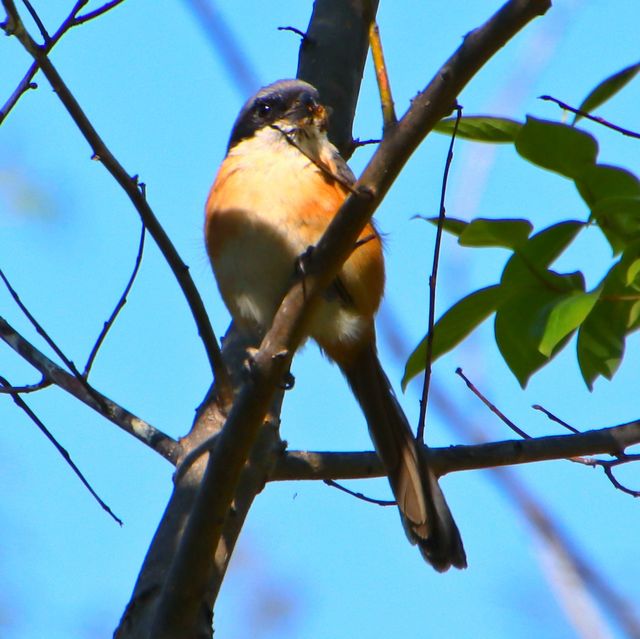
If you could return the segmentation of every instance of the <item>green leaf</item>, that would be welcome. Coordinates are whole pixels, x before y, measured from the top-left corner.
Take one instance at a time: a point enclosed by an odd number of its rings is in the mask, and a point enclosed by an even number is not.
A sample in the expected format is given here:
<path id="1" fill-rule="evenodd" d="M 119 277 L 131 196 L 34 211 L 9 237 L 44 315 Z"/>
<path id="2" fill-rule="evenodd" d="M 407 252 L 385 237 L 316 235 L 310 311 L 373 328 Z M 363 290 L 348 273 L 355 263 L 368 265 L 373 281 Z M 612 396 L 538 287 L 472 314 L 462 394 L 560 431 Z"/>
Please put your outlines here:
<path id="1" fill-rule="evenodd" d="M 598 148 L 596 140 L 590 135 L 567 125 L 549 121 L 541 120 L 528 116 L 526 123 L 522 128 L 515 141 L 515 148 L 522 157 L 537 165 L 570 178 L 576 178 L 590 165 L 594 164 L 597 156 Z"/>
<path id="2" fill-rule="evenodd" d="M 601 199 L 611 197 L 631 197 L 640 195 L 640 180 L 633 174 L 623 168 L 601 164 L 597 164 L 585 168 L 575 180 L 576 186 L 581 196 L 591 210 Z"/>
<path id="3" fill-rule="evenodd" d="M 433 361 L 456 346 L 475 328 L 491 314 L 496 310 L 504 296 L 504 292 L 499 286 L 495 285 L 478 290 L 459 301 L 447 311 L 438 321 L 434 327 L 434 334 L 432 356 Z M 409 381 L 425 369 L 427 342 L 426 335 L 410 356 L 406 364 L 402 382 L 402 389 L 405 390 Z"/>
<path id="4" fill-rule="evenodd" d="M 547 269 L 567 247 L 584 226 L 583 222 L 568 220 L 551 226 L 532 236 L 525 244 L 520 247 L 508 261 L 502 273 L 501 282 L 518 286 L 528 282 L 533 278 L 544 277 Z"/>
<path id="5" fill-rule="evenodd" d="M 443 230 L 458 237 L 460 236 L 468 225 L 468 222 L 455 218 L 447 217 L 445 216 L 443 223 Z M 438 225 L 439 217 L 429 217 L 415 216 L 418 218 L 427 221 L 436 226 Z"/>
<path id="6" fill-rule="evenodd" d="M 549 358 L 558 344 L 580 326 L 592 309 L 599 296 L 599 292 L 575 293 L 558 300 L 550 313 L 538 349 L 544 356 Z"/>
<path id="7" fill-rule="evenodd" d="M 465 116 L 460 119 L 457 135 L 462 138 L 479 142 L 492 143 L 513 143 L 522 126 L 522 123 L 509 119 L 490 116 Z M 432 130 L 443 134 L 452 135 L 456 120 L 455 116 L 441 120 Z"/>
<path id="8" fill-rule="evenodd" d="M 631 243 L 640 239 L 640 195 L 628 197 L 608 197 L 597 202 L 592 209 L 592 215 L 612 247 L 614 254 L 620 253 Z"/>
<path id="9" fill-rule="evenodd" d="M 625 277 L 625 283 L 627 287 L 632 287 L 638 289 L 638 285 L 640 284 L 638 276 L 640 275 L 640 258 L 635 258 L 631 263 L 626 270 Z"/>
<path id="10" fill-rule="evenodd" d="M 530 286 L 521 289 L 497 310 L 495 320 L 495 339 L 503 358 L 521 385 L 525 387 L 531 375 L 547 363 L 549 358 L 541 353 L 539 347 L 550 312 L 562 296 L 558 292 L 541 287 Z M 553 355 L 559 351 L 568 337 L 555 347 Z"/>
<path id="11" fill-rule="evenodd" d="M 624 355 L 626 335 L 638 328 L 638 293 L 634 287 L 627 286 L 629 273 L 635 271 L 637 262 L 640 258 L 640 241 L 628 246 L 620 259 L 609 271 L 600 284 L 601 294 L 593 308 L 579 329 L 577 347 L 578 360 L 583 377 L 588 387 L 592 389 L 594 381 L 600 376 L 611 379 L 615 373 Z"/>
<path id="12" fill-rule="evenodd" d="M 629 314 L 628 326 L 630 330 L 635 330 L 640 327 L 640 300 L 632 303 Z"/>
<path id="13" fill-rule="evenodd" d="M 622 359 L 624 352 L 627 314 L 624 307 L 625 303 L 612 301 L 603 297 L 596 304 L 589 315 L 585 320 L 579 330 L 577 347 L 578 359 L 582 375 L 589 389 L 592 390 L 595 379 L 599 376 L 603 376 L 608 379 L 612 378 Z"/>
<path id="14" fill-rule="evenodd" d="M 533 227 L 528 220 L 518 219 L 492 219 L 478 218 L 471 221 L 459 236 L 459 243 L 464 246 L 489 247 L 504 247 L 514 249 L 526 242 Z"/>
<path id="15" fill-rule="evenodd" d="M 594 88 L 580 105 L 578 110 L 583 112 L 590 113 L 612 97 L 626 85 L 630 81 L 631 81 L 640 70 L 640 62 L 626 68 L 614 74 L 606 79 Z M 573 121 L 573 125 L 583 116 L 576 114 Z"/>

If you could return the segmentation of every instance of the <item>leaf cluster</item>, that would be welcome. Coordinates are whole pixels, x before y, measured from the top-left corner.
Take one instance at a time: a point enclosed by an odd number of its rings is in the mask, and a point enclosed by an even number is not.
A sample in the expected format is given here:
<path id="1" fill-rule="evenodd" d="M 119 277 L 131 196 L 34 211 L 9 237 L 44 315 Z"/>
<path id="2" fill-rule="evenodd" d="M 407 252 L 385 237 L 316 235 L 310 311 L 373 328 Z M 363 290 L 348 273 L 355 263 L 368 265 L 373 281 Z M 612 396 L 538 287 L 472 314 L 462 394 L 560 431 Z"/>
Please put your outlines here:
<path id="1" fill-rule="evenodd" d="M 640 326 L 640 179 L 626 168 L 597 163 L 598 143 L 592 135 L 575 127 L 576 123 L 623 88 L 640 71 L 640 63 L 620 71 L 599 84 L 584 100 L 571 124 L 538 119 L 528 115 L 524 123 L 502 118 L 481 116 L 463 117 L 459 124 L 458 136 L 478 142 L 512 144 L 521 157 L 537 166 L 572 180 L 589 213 L 584 220 L 563 220 L 535 233 L 532 223 L 525 219 L 497 219 L 477 218 L 470 221 L 448 218 L 444 219 L 444 230 L 456 236 L 460 245 L 471 247 L 500 247 L 510 251 L 499 282 L 471 293 L 445 312 L 433 328 L 433 360 L 455 347 L 482 322 L 493 315 L 496 343 L 504 360 L 523 387 L 534 373 L 551 361 L 573 336 L 577 333 L 577 357 L 582 376 L 590 390 L 599 375 L 611 380 L 623 357 L 626 337 Z M 611 247 L 613 260 L 607 272 L 593 289 L 587 291 L 583 272 L 561 273 L 551 268 L 558 257 L 568 249 L 585 226 L 594 226 L 601 231 Z M 426 335 L 407 360 L 402 387 L 425 368 L 427 341 Z M 454 121 L 450 118 L 440 122 L 436 130 L 443 133 L 451 133 Z"/>

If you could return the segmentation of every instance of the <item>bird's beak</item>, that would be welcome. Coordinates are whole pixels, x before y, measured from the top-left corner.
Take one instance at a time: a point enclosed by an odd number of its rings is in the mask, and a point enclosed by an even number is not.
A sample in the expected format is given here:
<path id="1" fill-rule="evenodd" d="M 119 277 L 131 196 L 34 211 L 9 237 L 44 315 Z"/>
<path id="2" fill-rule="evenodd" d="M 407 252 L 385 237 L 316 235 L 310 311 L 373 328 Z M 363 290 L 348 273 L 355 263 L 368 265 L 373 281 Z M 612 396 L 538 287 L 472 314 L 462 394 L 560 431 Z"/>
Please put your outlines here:
<path id="1" fill-rule="evenodd" d="M 321 104 L 311 97 L 307 96 L 300 99 L 287 114 L 289 120 L 296 125 L 301 127 L 308 126 L 315 126 L 322 130 L 326 130 L 328 124 L 329 110 Z"/>

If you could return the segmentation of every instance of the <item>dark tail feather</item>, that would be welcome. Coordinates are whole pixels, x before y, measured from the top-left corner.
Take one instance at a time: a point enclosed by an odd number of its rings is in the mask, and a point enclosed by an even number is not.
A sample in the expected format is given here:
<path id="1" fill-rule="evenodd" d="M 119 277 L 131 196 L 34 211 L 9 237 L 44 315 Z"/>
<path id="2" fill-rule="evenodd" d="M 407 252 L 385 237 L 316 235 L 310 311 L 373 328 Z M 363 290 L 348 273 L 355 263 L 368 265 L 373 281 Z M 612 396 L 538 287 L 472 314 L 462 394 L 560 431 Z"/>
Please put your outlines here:
<path id="1" fill-rule="evenodd" d="M 378 359 L 373 342 L 343 371 L 364 412 L 375 447 L 388 475 L 392 490 L 397 501 L 405 531 L 411 543 L 418 545 L 424 558 L 438 571 L 447 571 L 451 566 L 466 568 L 466 556 L 459 532 L 435 476 L 428 467 L 402 410 Z"/>

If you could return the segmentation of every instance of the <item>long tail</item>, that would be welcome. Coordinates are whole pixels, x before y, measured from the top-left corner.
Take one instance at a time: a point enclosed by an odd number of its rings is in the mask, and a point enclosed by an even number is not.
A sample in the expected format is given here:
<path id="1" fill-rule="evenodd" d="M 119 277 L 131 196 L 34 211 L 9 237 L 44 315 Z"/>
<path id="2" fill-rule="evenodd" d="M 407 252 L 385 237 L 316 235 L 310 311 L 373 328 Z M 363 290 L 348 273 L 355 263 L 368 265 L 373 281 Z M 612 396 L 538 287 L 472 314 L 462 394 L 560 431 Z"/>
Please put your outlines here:
<path id="1" fill-rule="evenodd" d="M 461 537 L 435 476 L 429 468 L 389 382 L 378 359 L 373 340 L 356 359 L 343 371 L 365 415 L 373 442 L 386 470 L 392 490 L 395 496 L 406 533 L 411 543 L 418 545 L 423 556 L 436 570 L 443 572 L 454 566 L 458 568 L 466 568 L 466 557 Z"/>

